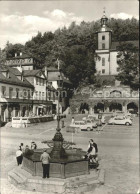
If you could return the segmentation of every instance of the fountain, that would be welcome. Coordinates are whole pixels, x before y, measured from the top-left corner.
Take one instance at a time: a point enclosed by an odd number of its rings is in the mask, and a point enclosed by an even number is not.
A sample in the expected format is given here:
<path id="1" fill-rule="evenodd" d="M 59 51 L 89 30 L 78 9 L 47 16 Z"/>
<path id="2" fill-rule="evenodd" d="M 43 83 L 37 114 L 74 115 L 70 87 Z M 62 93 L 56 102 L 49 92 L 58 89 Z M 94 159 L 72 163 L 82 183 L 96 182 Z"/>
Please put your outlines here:
<path id="1" fill-rule="evenodd" d="M 59 100 L 60 96 L 58 96 L 58 106 L 57 125 L 56 132 L 53 139 L 50 141 L 46 141 L 42 142 L 47 144 L 50 148 L 47 149 L 47 151 L 50 155 L 51 158 L 50 163 L 50 177 L 61 178 L 65 178 L 87 174 L 89 173 L 88 162 L 88 160 L 82 158 L 82 157 L 85 153 L 80 149 L 67 149 L 72 143 L 64 141 L 64 140 L 63 136 L 61 132 L 60 125 Z M 28 171 L 29 172 L 34 176 L 42 176 L 42 164 L 40 160 L 40 156 L 44 150 L 40 149 L 36 149 L 32 155 L 24 155 L 22 168 Z"/>

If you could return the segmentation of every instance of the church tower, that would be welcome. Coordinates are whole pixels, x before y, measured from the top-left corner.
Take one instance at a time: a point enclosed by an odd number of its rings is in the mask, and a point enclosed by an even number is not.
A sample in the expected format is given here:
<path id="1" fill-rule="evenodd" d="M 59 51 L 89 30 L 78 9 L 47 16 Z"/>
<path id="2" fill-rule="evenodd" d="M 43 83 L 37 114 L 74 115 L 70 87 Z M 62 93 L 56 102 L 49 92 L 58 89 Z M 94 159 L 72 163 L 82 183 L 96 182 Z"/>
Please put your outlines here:
<path id="1" fill-rule="evenodd" d="M 103 13 L 104 13 L 101 19 L 101 27 L 99 31 L 97 32 L 98 36 L 98 50 L 109 50 L 111 46 L 111 34 L 112 36 L 111 32 L 112 33 L 110 29 L 107 27 L 107 23 L 108 19 L 105 14 L 105 10 Z"/>

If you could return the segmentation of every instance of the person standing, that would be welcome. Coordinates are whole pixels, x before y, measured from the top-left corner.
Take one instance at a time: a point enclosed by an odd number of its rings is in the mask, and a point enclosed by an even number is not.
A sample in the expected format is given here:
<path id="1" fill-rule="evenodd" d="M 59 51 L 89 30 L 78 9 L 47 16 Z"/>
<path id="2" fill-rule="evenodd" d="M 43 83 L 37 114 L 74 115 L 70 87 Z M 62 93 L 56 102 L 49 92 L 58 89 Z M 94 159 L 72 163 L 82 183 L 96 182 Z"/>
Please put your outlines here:
<path id="1" fill-rule="evenodd" d="M 45 177 L 49 178 L 49 169 L 50 165 L 49 161 L 50 159 L 50 155 L 48 154 L 46 148 L 40 158 L 41 162 L 42 160 L 43 173 L 43 177 L 41 178 L 47 178 Z"/>
<path id="2" fill-rule="evenodd" d="M 31 142 L 31 150 L 37 149 L 37 144 L 35 142 Z"/>
<path id="3" fill-rule="evenodd" d="M 95 143 L 93 139 L 90 139 L 91 144 L 94 146 L 95 150 L 95 158 L 97 162 L 98 160 L 98 147 L 96 143 Z"/>
<path id="4" fill-rule="evenodd" d="M 74 117 L 72 117 L 71 125 L 72 124 L 76 123 L 75 122 Z"/>
<path id="5" fill-rule="evenodd" d="M 22 154 L 23 154 L 20 148 L 16 151 L 16 152 L 17 166 L 18 164 L 18 166 L 22 164 L 22 156 L 23 158 Z"/>

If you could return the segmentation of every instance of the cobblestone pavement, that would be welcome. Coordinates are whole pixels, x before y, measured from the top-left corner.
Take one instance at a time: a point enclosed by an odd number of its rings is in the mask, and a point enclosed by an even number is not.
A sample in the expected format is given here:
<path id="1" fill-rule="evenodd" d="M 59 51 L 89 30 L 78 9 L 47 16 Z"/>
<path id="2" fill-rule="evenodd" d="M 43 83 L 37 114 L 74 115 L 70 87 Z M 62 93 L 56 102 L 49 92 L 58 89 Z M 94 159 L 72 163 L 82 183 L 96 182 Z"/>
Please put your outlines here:
<path id="1" fill-rule="evenodd" d="M 133 126 L 125 127 L 127 126 L 110 126 L 106 125 L 102 132 L 81 132 L 74 135 L 74 142 L 76 142 L 77 146 L 85 150 L 87 149 L 88 140 L 92 137 L 98 145 L 99 149 L 100 168 L 104 168 L 106 173 L 105 174 L 105 185 L 95 189 L 94 194 L 136 194 L 139 186 L 139 133 L 138 118 L 134 118 Z M 7 172 L 13 168 L 16 164 L 15 156 L 15 152 L 19 144 L 19 143 L 23 142 L 26 146 L 26 144 L 30 145 L 31 140 L 36 140 L 38 147 L 46 147 L 46 145 L 41 143 L 41 139 L 52 139 L 55 132 L 56 122 L 51 122 L 47 123 L 43 123 L 30 128 L 22 129 L 5 128 L 1 128 L 1 165 L 0 163 L 1 171 L 1 194 L 14 194 L 18 193 L 27 194 L 31 194 L 35 193 L 37 194 L 41 194 L 40 192 L 28 191 L 19 190 L 14 186 L 9 183 L 7 179 Z M 64 138 L 69 141 L 71 140 L 71 133 L 67 133 L 64 128 L 62 131 Z M 65 120 L 65 125 L 69 124 L 71 117 Z M 94 192 L 85 192 L 85 194 L 90 194 Z"/>

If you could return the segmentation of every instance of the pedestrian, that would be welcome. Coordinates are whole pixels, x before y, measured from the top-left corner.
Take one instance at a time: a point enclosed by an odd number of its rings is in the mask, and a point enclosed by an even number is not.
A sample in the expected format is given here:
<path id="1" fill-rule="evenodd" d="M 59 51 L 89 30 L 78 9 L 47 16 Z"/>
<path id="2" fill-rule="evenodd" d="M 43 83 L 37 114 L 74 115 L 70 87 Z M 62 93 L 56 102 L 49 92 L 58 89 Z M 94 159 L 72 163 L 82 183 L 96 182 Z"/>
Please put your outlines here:
<path id="1" fill-rule="evenodd" d="M 21 142 L 20 147 L 20 148 L 23 153 L 25 149 L 24 148 L 24 144 L 22 143 Z"/>
<path id="2" fill-rule="evenodd" d="M 48 155 L 46 148 L 40 158 L 41 162 L 42 160 L 43 173 L 43 177 L 41 178 L 47 178 L 45 177 L 49 178 L 49 171 L 50 163 L 49 165 L 50 161 L 49 163 L 50 157 L 49 153 Z"/>
<path id="3" fill-rule="evenodd" d="M 23 158 L 22 154 L 23 154 L 20 148 L 19 146 L 19 148 L 16 152 L 17 166 L 18 164 L 18 166 L 22 164 L 22 158 Z"/>
<path id="4" fill-rule="evenodd" d="M 91 144 L 94 146 L 95 150 L 95 158 L 97 162 L 98 160 L 98 147 L 96 143 L 95 143 L 93 139 L 90 139 Z"/>
<path id="5" fill-rule="evenodd" d="M 33 140 L 31 143 L 31 150 L 37 149 L 37 145 Z"/>
<path id="6" fill-rule="evenodd" d="M 74 117 L 72 117 L 71 125 L 72 124 L 76 123 L 75 122 Z"/>

